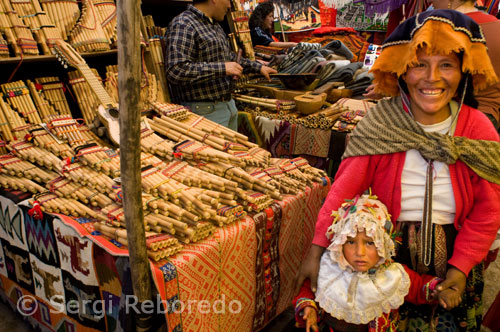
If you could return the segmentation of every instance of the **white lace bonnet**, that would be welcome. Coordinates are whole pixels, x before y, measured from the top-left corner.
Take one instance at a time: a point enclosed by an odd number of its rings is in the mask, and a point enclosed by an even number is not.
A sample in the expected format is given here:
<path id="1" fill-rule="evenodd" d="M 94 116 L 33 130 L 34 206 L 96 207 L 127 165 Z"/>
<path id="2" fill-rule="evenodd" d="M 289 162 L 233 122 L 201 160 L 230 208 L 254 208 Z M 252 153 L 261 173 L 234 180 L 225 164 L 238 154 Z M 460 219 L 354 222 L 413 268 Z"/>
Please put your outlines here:
<path id="1" fill-rule="evenodd" d="M 334 217 L 332 224 L 328 229 L 326 235 L 332 241 L 328 248 L 332 260 L 338 263 L 340 267 L 344 270 L 349 266 L 352 271 L 352 266 L 348 263 L 343 254 L 343 245 L 346 241 L 348 237 L 355 237 L 358 231 L 365 231 L 367 236 L 371 237 L 375 244 L 378 253 L 381 258 L 375 267 L 377 267 L 387 262 L 392 262 L 391 258 L 395 253 L 394 243 L 391 237 L 393 229 L 391 218 L 386 206 L 378 200 L 376 195 L 368 195 L 357 196 L 351 200 L 346 200 L 337 211 L 332 211 L 332 217 Z"/>

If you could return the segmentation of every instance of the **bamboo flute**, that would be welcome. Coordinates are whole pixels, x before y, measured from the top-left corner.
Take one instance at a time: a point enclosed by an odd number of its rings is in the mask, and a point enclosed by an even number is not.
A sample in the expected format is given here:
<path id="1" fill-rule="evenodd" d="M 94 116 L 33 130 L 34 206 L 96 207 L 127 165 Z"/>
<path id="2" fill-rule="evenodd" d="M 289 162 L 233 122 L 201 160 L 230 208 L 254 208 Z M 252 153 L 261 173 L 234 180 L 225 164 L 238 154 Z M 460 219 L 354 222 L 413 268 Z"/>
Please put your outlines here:
<path id="1" fill-rule="evenodd" d="M 13 107 L 28 120 L 31 124 L 37 124 L 41 122 L 39 115 L 31 97 L 30 97 L 28 88 L 23 81 L 19 81 L 15 82 L 2 84 L 2 89 L 5 96 L 8 96 L 8 101 L 12 107 Z"/>
<path id="2" fill-rule="evenodd" d="M 12 49 L 16 55 L 22 54 L 21 53 L 21 51 L 18 45 L 12 29 L 12 25 L 9 19 L 6 14 L 7 10 L 3 8 L 3 2 L 0 1 L 0 22 L 2 29 L 3 33 L 4 33 L 8 43 L 11 45 Z"/>
<path id="3" fill-rule="evenodd" d="M 13 152 L 17 156 L 24 160 L 27 160 L 31 162 L 34 162 L 39 165 L 47 168 L 50 170 L 54 169 L 58 171 L 62 170 L 61 160 L 47 150 L 41 148 L 36 146 L 30 142 L 24 141 L 19 141 L 15 142 L 12 142 L 7 146 L 9 150 Z"/>
<path id="4" fill-rule="evenodd" d="M 2 172 L 6 172 L 6 173 L 20 177 L 25 177 L 28 179 L 33 179 L 38 182 L 47 182 L 53 179 L 58 177 L 57 173 L 41 169 L 29 162 L 21 159 L 11 154 L 0 155 L 0 165 Z"/>
<path id="5" fill-rule="evenodd" d="M 36 105 L 36 107 L 41 116 L 42 119 L 50 115 L 55 113 L 54 109 L 53 108 L 44 97 L 40 95 L 35 85 L 32 81 L 28 80 L 26 82 L 32 96 Z"/>
<path id="6" fill-rule="evenodd" d="M 13 140 L 14 139 L 11 130 L 13 123 L 8 121 L 4 110 L 3 103 L 3 99 L 1 98 L 2 107 L 0 107 L 0 129 L 2 133 L 2 138 L 3 136 L 4 140 L 9 142 Z"/>
<path id="7" fill-rule="evenodd" d="M 87 52 L 104 51 L 110 49 L 110 42 L 106 36 L 98 19 L 96 9 L 91 0 L 82 0 L 82 13 L 79 20 L 74 27 L 70 34 L 69 38 L 73 47 L 80 52 Z"/>
<path id="8" fill-rule="evenodd" d="M 31 180 L 26 178 L 18 177 L 2 174 L 0 174 L 0 182 L 4 188 L 12 188 L 16 190 L 20 190 L 26 192 L 28 191 L 32 193 L 38 193 L 46 191 L 46 189 Z"/>
<path id="9" fill-rule="evenodd" d="M 3 4 L 3 12 L 7 14 L 8 19 L 10 20 L 10 24 L 5 26 L 12 27 L 15 35 L 15 40 L 19 42 L 18 45 L 20 48 L 16 54 L 17 55 L 24 54 L 35 55 L 39 54 L 36 41 L 34 40 L 33 35 L 26 25 L 22 21 L 14 10 L 9 0 L 0 0 Z"/>
<path id="10" fill-rule="evenodd" d="M 25 136 L 30 126 L 13 110 L 11 108 L 8 104 L 3 101 L 3 98 L 0 98 L 0 106 L 6 118 L 10 125 L 14 140 L 15 139 Z"/>

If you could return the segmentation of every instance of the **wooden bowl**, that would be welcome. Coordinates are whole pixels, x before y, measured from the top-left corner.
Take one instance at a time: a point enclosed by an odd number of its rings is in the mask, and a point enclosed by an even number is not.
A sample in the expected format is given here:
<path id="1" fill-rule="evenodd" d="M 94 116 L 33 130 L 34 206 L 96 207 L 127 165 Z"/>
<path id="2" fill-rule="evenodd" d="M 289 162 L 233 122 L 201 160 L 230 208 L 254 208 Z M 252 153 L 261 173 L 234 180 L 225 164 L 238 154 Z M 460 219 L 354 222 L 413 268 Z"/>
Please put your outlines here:
<path id="1" fill-rule="evenodd" d="M 277 74 L 272 74 L 269 76 L 278 78 L 283 85 L 288 89 L 295 90 L 305 90 L 310 87 L 310 86 L 315 80 L 317 73 L 312 73 L 292 74 L 281 73 Z"/>

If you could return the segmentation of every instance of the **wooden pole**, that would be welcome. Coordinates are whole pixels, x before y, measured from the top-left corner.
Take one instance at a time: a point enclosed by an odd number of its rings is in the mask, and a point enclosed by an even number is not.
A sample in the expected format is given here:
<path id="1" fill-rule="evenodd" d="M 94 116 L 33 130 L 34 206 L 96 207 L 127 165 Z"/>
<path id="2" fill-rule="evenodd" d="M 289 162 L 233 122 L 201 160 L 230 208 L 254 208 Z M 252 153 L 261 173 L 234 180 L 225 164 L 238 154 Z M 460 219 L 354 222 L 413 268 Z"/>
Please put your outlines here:
<path id="1" fill-rule="evenodd" d="M 140 50 L 140 1 L 132 0 L 122 0 L 117 2 L 118 67 L 119 106 L 120 142 L 121 181 L 122 185 L 124 213 L 127 230 L 127 239 L 130 257 L 131 275 L 134 293 L 140 303 L 152 300 L 150 266 L 147 254 L 141 193 L 140 158 L 140 112 L 139 108 L 140 96 L 141 63 Z M 151 316 L 140 313 L 137 318 L 137 331 L 146 331 L 150 329 Z"/>

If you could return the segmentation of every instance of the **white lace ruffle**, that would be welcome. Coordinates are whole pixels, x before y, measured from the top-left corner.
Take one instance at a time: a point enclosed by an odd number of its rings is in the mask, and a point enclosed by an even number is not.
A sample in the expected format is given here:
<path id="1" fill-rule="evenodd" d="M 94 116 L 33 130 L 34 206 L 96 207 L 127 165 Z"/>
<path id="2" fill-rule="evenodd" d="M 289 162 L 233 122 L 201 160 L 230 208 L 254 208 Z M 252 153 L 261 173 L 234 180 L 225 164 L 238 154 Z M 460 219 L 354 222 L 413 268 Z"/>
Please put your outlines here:
<path id="1" fill-rule="evenodd" d="M 405 297 L 409 293 L 410 280 L 408 275 L 401 264 L 393 263 L 386 267 L 381 265 L 374 274 L 355 272 L 342 269 L 339 265 L 331 260 L 327 251 L 323 255 L 321 259 L 316 296 L 316 300 L 320 307 L 335 318 L 354 324 L 366 324 L 385 313 L 402 305 Z"/>

